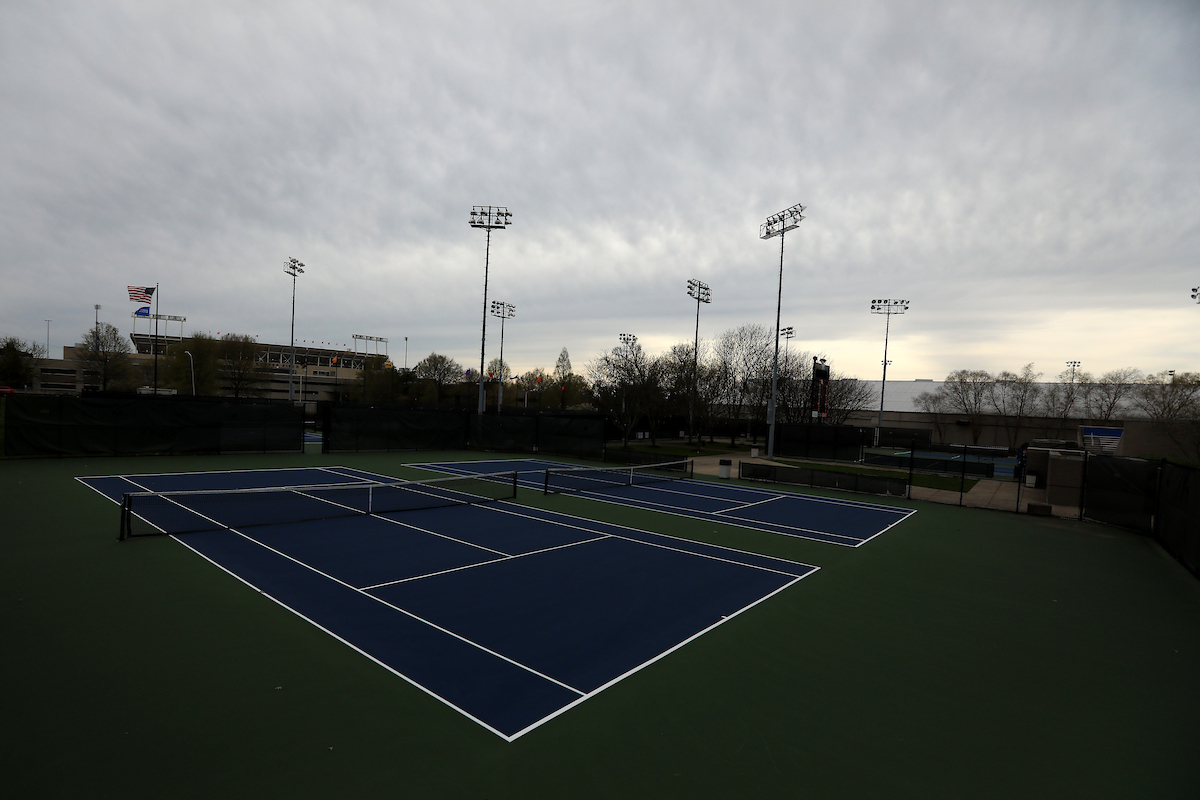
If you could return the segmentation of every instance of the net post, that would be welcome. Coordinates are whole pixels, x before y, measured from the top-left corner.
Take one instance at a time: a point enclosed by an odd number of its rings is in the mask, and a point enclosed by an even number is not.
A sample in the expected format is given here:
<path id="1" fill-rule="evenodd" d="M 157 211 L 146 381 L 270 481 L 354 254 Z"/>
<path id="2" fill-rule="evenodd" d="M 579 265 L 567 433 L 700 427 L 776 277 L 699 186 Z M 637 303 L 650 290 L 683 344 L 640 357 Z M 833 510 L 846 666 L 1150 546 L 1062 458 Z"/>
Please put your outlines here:
<path id="1" fill-rule="evenodd" d="M 129 520 L 131 502 L 129 493 L 124 493 L 122 496 L 119 527 L 118 541 L 124 541 L 128 536 L 128 532 L 130 527 Z"/>
<path id="2" fill-rule="evenodd" d="M 518 473 L 515 469 L 512 474 L 512 491 L 511 498 L 515 499 L 517 495 L 518 477 Z"/>
<path id="3" fill-rule="evenodd" d="M 544 494 L 549 495 L 550 468 L 545 471 L 544 484 Z"/>

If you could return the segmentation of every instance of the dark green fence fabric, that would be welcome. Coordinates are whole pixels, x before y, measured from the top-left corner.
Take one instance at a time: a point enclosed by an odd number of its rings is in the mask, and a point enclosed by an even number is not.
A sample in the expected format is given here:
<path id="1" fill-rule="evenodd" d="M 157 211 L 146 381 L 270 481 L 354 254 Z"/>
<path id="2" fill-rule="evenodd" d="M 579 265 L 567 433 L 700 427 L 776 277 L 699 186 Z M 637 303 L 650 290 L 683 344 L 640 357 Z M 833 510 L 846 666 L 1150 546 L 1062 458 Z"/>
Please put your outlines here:
<path id="1" fill-rule="evenodd" d="M 422 410 L 400 405 L 379 404 L 370 406 L 327 406 L 322 410 L 323 452 L 447 449 L 469 449 L 524 453 L 560 454 L 586 458 L 602 459 L 604 452 L 604 417 L 596 415 L 551 414 L 543 412 L 534 414 L 484 414 L 458 410 Z"/>
<path id="2" fill-rule="evenodd" d="M 1110 524 L 1147 534 L 1153 533 L 1155 506 L 1158 484 L 1159 462 L 1122 457 L 1089 455 L 1086 460 L 1085 485 L 1083 514 L 1085 518 Z"/>
<path id="3" fill-rule="evenodd" d="M 283 404 L 151 397 L 65 397 L 20 395 L 7 398 L 4 417 L 4 452 L 5 456 L 164 454 L 239 452 L 302 452 L 304 419 L 302 408 Z"/>
<path id="4" fill-rule="evenodd" d="M 848 491 L 900 497 L 906 497 L 908 492 L 906 479 L 838 472 L 811 468 L 747 462 L 739 462 L 739 478 L 770 481 L 780 483 L 837 489 Z"/>
<path id="5" fill-rule="evenodd" d="M 1155 527 L 1155 535 L 1159 542 L 1194 575 L 1200 578 L 1200 470 L 1164 462 L 1161 473 Z"/>

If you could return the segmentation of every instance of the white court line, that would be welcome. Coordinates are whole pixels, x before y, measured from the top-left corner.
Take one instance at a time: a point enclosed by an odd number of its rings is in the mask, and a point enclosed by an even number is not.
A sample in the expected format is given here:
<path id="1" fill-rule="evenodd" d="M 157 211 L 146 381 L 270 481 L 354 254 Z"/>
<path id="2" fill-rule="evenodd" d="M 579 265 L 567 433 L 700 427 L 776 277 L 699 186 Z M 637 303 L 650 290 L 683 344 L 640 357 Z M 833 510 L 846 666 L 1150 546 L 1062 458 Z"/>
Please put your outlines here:
<path id="1" fill-rule="evenodd" d="M 591 543 L 608 538 L 618 538 L 606 535 L 600 535 L 591 539 L 576 541 L 532 551 L 508 555 L 502 558 L 460 566 L 439 571 L 395 580 L 369 586 L 362 587 L 363 591 L 409 582 L 488 565 L 510 561 L 531 556 Z"/>
<path id="2" fill-rule="evenodd" d="M 768 498 L 751 503 L 744 504 L 726 509 L 721 509 L 710 513 L 715 514 L 724 514 L 728 512 L 738 511 L 755 506 L 777 501 L 783 498 L 782 494 L 781 496 Z"/>
<path id="3" fill-rule="evenodd" d="M 728 615 L 723 616 L 720 620 L 700 630 L 661 653 L 634 667 L 534 723 L 512 735 L 510 742 L 574 708 L 630 676 L 655 663 L 726 622 L 776 595 L 817 571 L 815 567 L 813 571 L 801 576 L 794 576 L 792 580 L 759 599 Z"/>
<path id="4" fill-rule="evenodd" d="M 637 504 L 612 499 L 607 495 L 598 495 L 590 491 L 574 493 L 600 502 L 606 502 L 628 508 L 632 508 L 684 517 L 690 519 L 729 524 L 763 533 L 773 533 L 820 541 L 824 540 L 789 532 L 794 531 L 849 540 L 857 544 L 849 544 L 838 541 L 827 542 L 838 545 L 855 547 L 860 540 L 856 537 L 820 530 L 753 520 L 737 517 L 718 517 L 714 520 L 708 520 L 705 515 L 712 513 L 715 517 L 715 512 L 700 512 L 686 507 L 669 505 L 648 500 L 641 501 Z M 740 520 L 748 524 L 741 524 L 731 520 Z M 772 527 L 761 527 L 766 524 Z"/>

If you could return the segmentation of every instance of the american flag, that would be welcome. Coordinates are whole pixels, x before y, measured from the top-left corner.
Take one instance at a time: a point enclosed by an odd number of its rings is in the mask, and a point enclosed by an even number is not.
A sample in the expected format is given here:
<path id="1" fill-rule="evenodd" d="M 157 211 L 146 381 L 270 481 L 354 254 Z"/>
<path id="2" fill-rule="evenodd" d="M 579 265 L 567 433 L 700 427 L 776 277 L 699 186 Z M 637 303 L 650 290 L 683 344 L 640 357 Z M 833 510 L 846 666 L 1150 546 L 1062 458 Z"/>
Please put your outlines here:
<path id="1" fill-rule="evenodd" d="M 155 291 L 157 287 L 127 286 L 130 301 L 148 304 L 152 302 L 152 295 Z"/>

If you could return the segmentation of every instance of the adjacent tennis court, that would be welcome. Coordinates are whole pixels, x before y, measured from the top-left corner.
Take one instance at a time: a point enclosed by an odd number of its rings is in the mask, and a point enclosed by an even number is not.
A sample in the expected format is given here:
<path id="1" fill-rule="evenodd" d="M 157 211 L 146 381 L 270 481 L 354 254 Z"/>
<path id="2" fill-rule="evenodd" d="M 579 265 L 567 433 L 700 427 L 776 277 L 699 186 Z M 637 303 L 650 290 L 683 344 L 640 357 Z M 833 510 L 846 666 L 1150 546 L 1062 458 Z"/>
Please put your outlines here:
<path id="1" fill-rule="evenodd" d="M 541 459 L 513 459 L 414 464 L 420 467 L 445 474 L 468 475 L 499 470 L 515 470 L 522 486 L 549 492 L 577 494 L 595 500 L 664 513 L 858 548 L 913 515 L 916 510 L 692 479 L 684 461 L 637 467 L 578 467 Z"/>
<path id="2" fill-rule="evenodd" d="M 519 476 L 499 462 L 487 462 L 493 469 L 456 477 L 404 483 L 344 467 L 87 477 L 77 479 L 122 507 L 120 536 L 164 532 L 258 591 L 510 742 L 812 573 L 817 567 L 515 504 Z"/>

